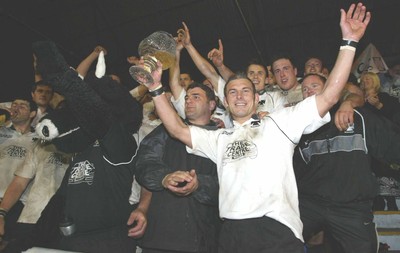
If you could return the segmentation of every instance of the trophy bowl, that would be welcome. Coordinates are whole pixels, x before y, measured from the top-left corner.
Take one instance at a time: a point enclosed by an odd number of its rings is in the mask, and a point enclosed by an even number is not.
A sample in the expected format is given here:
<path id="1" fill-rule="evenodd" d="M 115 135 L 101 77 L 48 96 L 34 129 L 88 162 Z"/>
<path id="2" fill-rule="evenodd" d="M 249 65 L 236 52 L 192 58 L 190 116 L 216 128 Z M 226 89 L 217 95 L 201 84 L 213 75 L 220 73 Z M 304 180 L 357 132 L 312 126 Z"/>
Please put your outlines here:
<path id="1" fill-rule="evenodd" d="M 162 31 L 158 31 L 153 33 L 141 41 L 138 48 L 139 55 L 144 59 L 144 67 L 137 66 L 133 66 L 129 68 L 129 72 L 133 79 L 147 86 L 153 83 L 153 79 L 151 74 L 157 67 L 157 61 L 161 61 L 163 70 L 170 68 L 175 62 L 175 57 L 176 43 L 172 35 L 166 32 Z"/>

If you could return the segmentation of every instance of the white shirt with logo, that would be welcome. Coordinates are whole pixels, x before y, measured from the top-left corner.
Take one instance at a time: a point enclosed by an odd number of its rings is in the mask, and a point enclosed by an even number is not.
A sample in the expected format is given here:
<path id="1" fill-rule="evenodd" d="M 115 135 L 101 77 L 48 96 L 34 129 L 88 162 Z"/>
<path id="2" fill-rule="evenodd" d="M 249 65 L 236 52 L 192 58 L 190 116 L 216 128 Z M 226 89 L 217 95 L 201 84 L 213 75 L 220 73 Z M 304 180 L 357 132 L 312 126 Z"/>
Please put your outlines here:
<path id="1" fill-rule="evenodd" d="M 299 214 L 297 188 L 292 163 L 292 158 L 295 147 L 303 133 L 314 131 L 331 120 L 329 113 L 323 118 L 319 117 L 314 95 L 295 106 L 278 110 L 261 120 L 253 118 L 242 124 L 235 123 L 234 128 L 209 131 L 196 127 L 190 126 L 193 149 L 187 148 L 188 152 L 209 158 L 217 164 L 220 187 L 219 200 L 220 217 L 231 219 L 245 219 L 266 216 L 274 219 L 289 227 L 298 239 L 302 240 L 302 225 Z"/>

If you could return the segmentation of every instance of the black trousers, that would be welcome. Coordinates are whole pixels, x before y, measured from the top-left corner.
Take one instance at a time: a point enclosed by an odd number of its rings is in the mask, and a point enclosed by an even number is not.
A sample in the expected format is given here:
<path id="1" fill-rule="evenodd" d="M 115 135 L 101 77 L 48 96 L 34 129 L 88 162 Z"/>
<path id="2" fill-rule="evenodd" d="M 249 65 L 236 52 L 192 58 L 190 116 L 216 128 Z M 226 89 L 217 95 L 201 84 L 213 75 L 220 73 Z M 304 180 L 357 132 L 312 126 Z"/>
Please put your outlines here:
<path id="1" fill-rule="evenodd" d="M 265 216 L 260 218 L 237 220 L 224 220 L 220 234 L 219 249 L 218 253 L 282 253 L 304 253 L 304 245 L 293 233 L 288 227 L 273 219 L 272 219 Z"/>
<path id="2" fill-rule="evenodd" d="M 345 253 L 376 253 L 378 248 L 376 227 L 373 222 L 372 201 L 359 202 L 355 203 L 337 204 L 306 198 L 300 198 L 300 213 L 303 224 L 303 236 L 306 242 L 314 234 L 322 230 L 331 235 L 333 242 L 340 246 Z"/>

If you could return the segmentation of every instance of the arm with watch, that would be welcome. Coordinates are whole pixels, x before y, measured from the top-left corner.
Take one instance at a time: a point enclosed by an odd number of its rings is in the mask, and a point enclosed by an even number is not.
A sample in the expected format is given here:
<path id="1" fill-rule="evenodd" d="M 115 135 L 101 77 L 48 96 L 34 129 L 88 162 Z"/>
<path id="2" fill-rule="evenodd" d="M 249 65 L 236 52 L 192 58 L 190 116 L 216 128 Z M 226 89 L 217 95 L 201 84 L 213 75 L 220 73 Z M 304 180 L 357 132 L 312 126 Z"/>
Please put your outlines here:
<path id="1" fill-rule="evenodd" d="M 322 93 L 316 95 L 317 108 L 320 116 L 323 117 L 328 112 L 330 108 L 338 102 L 342 91 L 347 83 L 353 61 L 355 56 L 356 46 L 358 42 L 363 36 L 371 17 L 371 13 L 366 11 L 366 7 L 361 3 L 356 4 L 358 5 L 352 4 L 347 12 L 341 8 L 341 15 L 340 24 L 343 40 L 334 66 L 326 82 L 326 86 Z M 345 130 L 344 128 L 339 130 Z"/>

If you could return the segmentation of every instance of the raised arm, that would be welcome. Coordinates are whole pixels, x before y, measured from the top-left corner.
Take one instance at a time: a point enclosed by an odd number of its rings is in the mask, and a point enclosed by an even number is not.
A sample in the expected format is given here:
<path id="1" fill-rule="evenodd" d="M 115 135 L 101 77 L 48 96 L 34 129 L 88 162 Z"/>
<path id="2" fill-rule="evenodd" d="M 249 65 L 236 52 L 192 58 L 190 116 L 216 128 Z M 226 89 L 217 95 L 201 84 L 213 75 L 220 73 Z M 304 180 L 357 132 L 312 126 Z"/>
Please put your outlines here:
<path id="1" fill-rule="evenodd" d="M 316 96 L 317 105 L 320 116 L 324 116 L 334 104 L 336 104 L 340 97 L 340 95 L 348 79 L 355 54 L 355 46 L 357 43 L 363 36 L 371 17 L 370 12 L 366 12 L 366 7 L 361 3 L 356 4 L 358 5 L 352 4 L 347 12 L 347 13 L 341 8 L 341 16 L 340 25 L 344 42 L 349 45 L 341 46 L 339 52 L 336 62 L 332 71 L 328 78 L 324 91 L 320 94 Z"/>
<path id="2" fill-rule="evenodd" d="M 175 38 L 176 42 L 175 63 L 170 69 L 169 76 L 169 83 L 171 91 L 172 94 L 174 99 L 177 100 L 179 97 L 184 88 L 179 84 L 180 74 L 180 58 L 181 52 L 184 46 L 183 47 L 182 40 L 182 35 L 180 34 L 180 30 L 178 30 L 178 36 L 179 37 Z"/>
<path id="3" fill-rule="evenodd" d="M 98 57 L 101 51 L 105 52 L 104 53 L 105 56 L 107 53 L 106 49 L 101 46 L 96 46 L 92 52 L 84 59 L 83 59 L 77 67 L 76 70 L 81 76 L 85 77 L 87 74 L 90 68 L 93 63 Z"/>
<path id="4" fill-rule="evenodd" d="M 231 75 L 232 76 L 234 74 L 228 67 L 224 65 L 223 61 L 224 61 L 223 49 L 223 45 L 221 39 L 218 40 L 219 45 L 219 49 L 213 49 L 209 52 L 207 57 L 212 61 L 214 65 L 217 69 L 224 80 L 227 81 Z"/>
<path id="5" fill-rule="evenodd" d="M 178 139 L 185 144 L 190 147 L 192 147 L 191 137 L 189 127 L 185 124 L 183 122 L 169 102 L 163 90 L 161 82 L 162 69 L 162 65 L 158 60 L 157 64 L 157 68 L 152 74 L 154 83 L 149 85 L 148 89 L 153 98 L 157 113 L 162 121 L 167 130 L 173 137 Z M 143 60 L 141 60 L 141 64 L 143 67 Z"/>
<path id="6" fill-rule="evenodd" d="M 191 41 L 190 33 L 189 29 L 186 24 L 182 22 L 184 29 L 182 29 L 183 39 L 182 41 L 184 46 L 198 69 L 206 78 L 210 80 L 215 90 L 218 90 L 218 83 L 219 75 L 213 66 L 202 56 L 200 54 L 197 50 L 193 45 Z"/>

